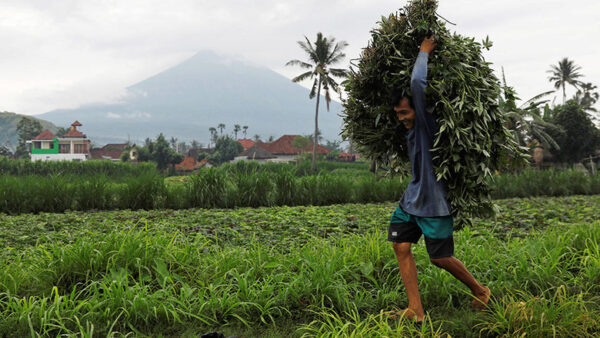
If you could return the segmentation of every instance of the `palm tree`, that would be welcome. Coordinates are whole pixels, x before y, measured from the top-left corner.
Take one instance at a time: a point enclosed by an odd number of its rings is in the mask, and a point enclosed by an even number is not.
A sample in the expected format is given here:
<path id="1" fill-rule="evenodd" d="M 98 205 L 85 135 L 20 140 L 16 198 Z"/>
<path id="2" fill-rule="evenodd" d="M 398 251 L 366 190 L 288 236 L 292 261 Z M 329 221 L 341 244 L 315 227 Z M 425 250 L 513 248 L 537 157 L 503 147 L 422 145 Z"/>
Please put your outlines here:
<path id="1" fill-rule="evenodd" d="M 225 129 L 225 124 L 221 123 L 220 123 L 217 128 L 219 128 L 220 132 L 221 137 L 223 133 L 223 131 L 224 127 Z"/>
<path id="2" fill-rule="evenodd" d="M 587 111 L 593 121 L 596 122 L 600 120 L 600 115 L 594 105 L 600 98 L 600 94 L 596 90 L 597 86 L 590 83 L 584 83 L 580 82 L 580 87 L 576 93 L 574 98 L 583 109 L 585 111 Z"/>
<path id="3" fill-rule="evenodd" d="M 216 143 L 217 133 L 216 128 L 212 127 L 210 127 L 209 130 L 211 134 L 211 136 L 210 140 L 211 140 L 215 143 Z M 209 143 L 209 149 L 210 147 L 210 141 Z"/>
<path id="4" fill-rule="evenodd" d="M 554 86 L 558 91 L 562 86 L 563 96 L 563 105 L 566 101 L 566 97 L 565 88 L 567 83 L 578 89 L 579 83 L 578 79 L 582 76 L 578 71 L 582 68 L 579 66 L 575 65 L 573 61 L 572 61 L 565 58 L 559 61 L 558 65 L 551 65 L 551 69 L 547 72 L 552 75 L 547 79 L 551 82 L 554 82 Z"/>
<path id="5" fill-rule="evenodd" d="M 595 112 L 597 110 L 593 106 L 598 100 L 600 97 L 599 93 L 595 91 L 597 88 L 597 86 L 591 83 L 587 83 L 579 82 L 579 88 L 575 96 L 575 98 L 579 104 L 583 107 L 584 110 L 590 110 Z"/>
<path id="6" fill-rule="evenodd" d="M 261 136 L 257 134 L 255 134 L 253 138 L 255 142 L 259 142 L 261 138 Z"/>
<path id="7" fill-rule="evenodd" d="M 338 77 L 342 78 L 348 76 L 348 70 L 336 68 L 329 68 L 329 66 L 339 63 L 346 57 L 342 50 L 349 45 L 344 40 L 336 43 L 333 37 L 326 38 L 319 32 L 316 40 L 313 45 L 305 35 L 305 41 L 298 41 L 298 43 L 308 56 L 309 63 L 295 59 L 286 63 L 286 66 L 299 66 L 302 68 L 310 70 L 292 79 L 293 82 L 300 82 L 307 79 L 314 79 L 312 88 L 308 97 L 311 99 L 317 96 L 315 114 L 315 128 L 313 144 L 312 165 L 313 171 L 316 171 L 316 156 L 318 129 L 318 115 L 321 87 L 324 89 L 327 109 L 328 112 L 331 99 L 329 90 L 330 88 L 341 95 L 338 83 L 332 77 Z"/>
<path id="8" fill-rule="evenodd" d="M 248 126 L 243 126 L 244 139 L 246 139 L 247 135 Z"/>
<path id="9" fill-rule="evenodd" d="M 506 84 L 506 80 L 504 75 L 504 71 L 502 68 L 502 94 L 499 98 L 499 108 L 507 118 L 507 126 L 521 146 L 525 146 L 534 140 L 537 140 L 548 149 L 559 149 L 558 144 L 547 131 L 559 129 L 555 125 L 543 119 L 540 113 L 540 108 L 547 104 L 549 100 L 541 100 L 554 92 L 549 91 L 539 94 L 517 106 L 516 101 L 519 99 L 515 90 Z"/>
<path id="10" fill-rule="evenodd" d="M 235 124 L 234 127 L 234 132 L 236 141 L 237 140 L 237 136 L 238 132 L 242 129 L 241 128 L 239 124 Z"/>
<path id="11" fill-rule="evenodd" d="M 319 129 L 317 134 L 317 138 L 318 142 L 322 142 L 323 141 L 323 137 L 320 129 Z M 314 136 L 313 134 L 309 134 L 309 135 L 304 136 L 310 140 L 314 140 Z"/>

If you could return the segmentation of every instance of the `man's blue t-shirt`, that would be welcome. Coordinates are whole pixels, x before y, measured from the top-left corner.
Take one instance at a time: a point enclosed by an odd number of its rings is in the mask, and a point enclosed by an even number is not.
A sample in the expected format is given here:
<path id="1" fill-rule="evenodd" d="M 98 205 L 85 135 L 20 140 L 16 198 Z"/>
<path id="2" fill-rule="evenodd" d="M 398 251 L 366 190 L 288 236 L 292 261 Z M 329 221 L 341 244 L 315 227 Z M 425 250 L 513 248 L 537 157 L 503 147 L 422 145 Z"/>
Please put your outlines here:
<path id="1" fill-rule="evenodd" d="M 412 215 L 423 217 L 437 217 L 450 215 L 450 210 L 447 200 L 447 190 L 445 184 L 437 180 L 434 173 L 431 149 L 433 145 L 434 138 L 437 128 L 434 116 L 425 110 L 425 89 L 427 85 L 427 70 L 428 54 L 424 52 L 419 52 L 412 74 L 411 83 L 412 100 L 415 111 L 415 121 L 413 127 L 406 134 L 409 156 L 412 166 L 412 178 L 399 203 L 402 209 Z"/>

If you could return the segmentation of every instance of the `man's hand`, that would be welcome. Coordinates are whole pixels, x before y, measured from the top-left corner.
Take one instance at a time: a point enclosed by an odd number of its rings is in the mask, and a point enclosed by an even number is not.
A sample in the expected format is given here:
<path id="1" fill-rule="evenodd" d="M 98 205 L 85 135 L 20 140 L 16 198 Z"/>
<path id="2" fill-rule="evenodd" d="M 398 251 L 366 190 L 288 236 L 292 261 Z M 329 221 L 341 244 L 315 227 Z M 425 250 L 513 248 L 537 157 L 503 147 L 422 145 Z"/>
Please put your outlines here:
<path id="1" fill-rule="evenodd" d="M 434 42 L 434 37 L 432 34 L 430 37 L 426 37 L 423 41 L 420 47 L 420 51 L 426 52 L 426 53 L 430 54 L 437 45 L 435 41 Z"/>

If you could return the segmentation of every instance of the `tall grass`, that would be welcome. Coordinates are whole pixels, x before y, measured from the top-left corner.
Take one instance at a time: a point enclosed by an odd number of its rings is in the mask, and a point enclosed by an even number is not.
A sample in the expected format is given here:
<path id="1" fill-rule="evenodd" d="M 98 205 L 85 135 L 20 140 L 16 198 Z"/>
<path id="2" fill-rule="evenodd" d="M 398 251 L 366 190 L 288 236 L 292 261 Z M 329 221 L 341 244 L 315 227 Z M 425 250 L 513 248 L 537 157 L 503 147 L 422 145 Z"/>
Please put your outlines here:
<path id="1" fill-rule="evenodd" d="M 54 175 L 94 176 L 101 175 L 114 179 L 131 176 L 135 176 L 150 171 L 156 171 L 156 165 L 151 162 L 145 162 L 133 165 L 129 163 L 119 162 L 114 162 L 106 160 L 100 160 L 76 162 L 72 161 L 43 161 L 17 160 L 9 159 L 5 157 L 0 157 L 0 175 L 24 176 L 39 175 L 43 176 Z"/>
<path id="2" fill-rule="evenodd" d="M 219 168 L 203 169 L 179 182 L 165 184 L 162 176 L 155 170 L 141 171 L 134 176 L 124 176 L 115 180 L 103 174 L 92 176 L 69 174 L 54 174 L 49 176 L 31 175 L 22 176 L 0 175 L 0 212 L 9 213 L 46 212 L 62 212 L 66 210 L 92 210 L 168 208 L 177 209 L 194 207 L 211 208 L 255 207 L 281 205 L 326 205 L 342 203 L 365 203 L 400 200 L 408 181 L 408 177 L 380 178 L 367 171 L 346 168 L 336 169 L 316 175 L 299 176 L 292 165 L 272 164 L 262 165 L 255 162 L 239 162 Z M 577 194 L 600 194 L 600 176 L 588 176 L 578 171 L 536 171 L 531 170 L 516 174 L 497 175 L 492 183 L 494 198 L 549 196 L 561 196 Z"/>
<path id="3" fill-rule="evenodd" d="M 229 172 L 238 172 L 243 174 L 247 174 L 259 172 L 267 172 L 274 173 L 283 170 L 291 171 L 296 176 L 309 176 L 319 174 L 329 173 L 336 170 L 349 170 L 360 171 L 368 173 L 369 165 L 363 162 L 346 162 L 324 161 L 317 161 L 317 171 L 316 173 L 312 171 L 312 162 L 309 160 L 304 160 L 297 163 L 286 163 L 270 162 L 262 164 L 255 161 L 240 161 L 232 163 L 227 163 L 219 167 Z"/>
<path id="4" fill-rule="evenodd" d="M 116 208 L 121 209 L 146 209 L 146 210 L 162 208 L 166 207 L 167 189 L 163 177 L 156 172 L 145 172 L 138 176 L 129 178 L 124 185 L 119 185 L 117 192 L 118 199 Z"/>
<path id="5" fill-rule="evenodd" d="M 558 196 L 575 195 L 600 194 L 600 175 L 592 176 L 588 176 L 583 172 L 576 170 L 551 170 L 525 170 L 516 174 L 503 174 L 494 177 L 492 196 L 496 198 L 526 197 L 543 196 Z"/>
<path id="6" fill-rule="evenodd" d="M 200 171 L 191 177 L 191 184 L 189 185 L 188 198 L 192 206 L 196 207 L 211 208 L 223 208 L 227 206 L 227 197 L 226 193 L 227 189 L 227 180 L 225 172 L 214 168 Z"/>

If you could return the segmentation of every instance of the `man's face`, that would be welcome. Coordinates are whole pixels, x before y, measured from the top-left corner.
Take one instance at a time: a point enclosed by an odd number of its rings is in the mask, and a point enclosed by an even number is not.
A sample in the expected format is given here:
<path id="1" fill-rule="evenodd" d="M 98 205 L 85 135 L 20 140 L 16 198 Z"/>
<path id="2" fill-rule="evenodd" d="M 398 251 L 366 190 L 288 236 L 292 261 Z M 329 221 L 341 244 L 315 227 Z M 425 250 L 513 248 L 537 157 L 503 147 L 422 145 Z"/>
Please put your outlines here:
<path id="1" fill-rule="evenodd" d="M 414 126 L 415 115 L 415 111 L 410 105 L 408 98 L 404 97 L 400 101 L 399 105 L 398 105 L 393 108 L 396 113 L 398 120 L 404 124 L 407 129 L 412 129 Z"/>

